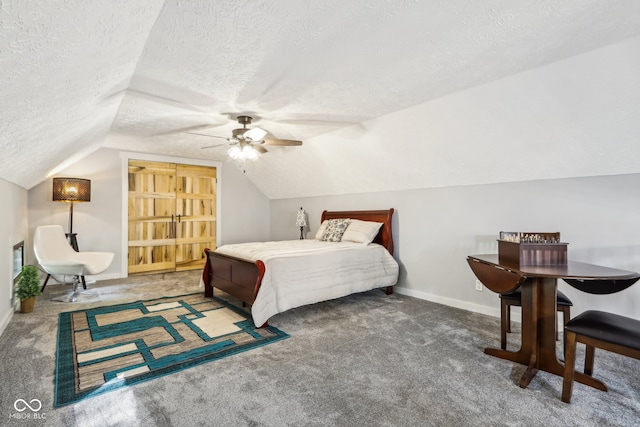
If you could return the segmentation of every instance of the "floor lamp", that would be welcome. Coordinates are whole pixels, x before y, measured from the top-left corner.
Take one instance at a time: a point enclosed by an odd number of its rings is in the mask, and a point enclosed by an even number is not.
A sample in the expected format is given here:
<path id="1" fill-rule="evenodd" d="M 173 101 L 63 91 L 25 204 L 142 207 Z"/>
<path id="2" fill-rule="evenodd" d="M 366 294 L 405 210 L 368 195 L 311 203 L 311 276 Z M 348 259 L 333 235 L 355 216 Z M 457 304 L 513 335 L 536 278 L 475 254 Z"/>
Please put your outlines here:
<path id="1" fill-rule="evenodd" d="M 91 181 L 87 179 L 63 177 L 53 178 L 53 188 L 52 197 L 53 201 L 67 202 L 70 203 L 69 220 L 69 231 L 66 235 L 72 248 L 78 252 L 78 246 L 76 237 L 76 233 L 73 233 L 73 206 L 75 202 L 89 202 L 91 197 Z"/>

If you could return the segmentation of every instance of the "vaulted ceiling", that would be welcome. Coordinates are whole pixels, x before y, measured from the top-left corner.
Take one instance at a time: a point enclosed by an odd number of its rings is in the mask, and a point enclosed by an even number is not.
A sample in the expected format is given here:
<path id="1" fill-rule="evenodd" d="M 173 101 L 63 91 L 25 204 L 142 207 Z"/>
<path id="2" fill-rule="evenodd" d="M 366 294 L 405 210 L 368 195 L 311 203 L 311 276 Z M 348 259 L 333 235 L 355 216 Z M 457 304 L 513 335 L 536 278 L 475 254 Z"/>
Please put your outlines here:
<path id="1" fill-rule="evenodd" d="M 28 189 L 64 167 L 101 147 L 227 161 L 226 147 L 200 148 L 226 141 L 187 133 L 180 130 L 207 124 L 212 126 L 198 132 L 227 137 L 236 126 L 235 116 L 246 113 L 274 137 L 305 140 L 303 147 L 272 147 L 254 165 L 246 165 L 247 175 L 271 198 L 312 195 L 324 192 L 312 186 L 327 177 L 307 176 L 340 155 L 342 144 L 327 142 L 336 131 L 341 140 L 376 131 L 373 120 L 471 88 L 581 54 L 640 35 L 640 2 L 599 0 L 530 1 L 416 0 L 280 0 L 104 1 L 64 0 L 45 2 L 7 0 L 0 6 L 0 139 L 3 161 L 0 177 Z M 376 184 L 376 170 L 358 169 L 358 160 L 369 161 L 374 154 L 363 152 L 363 158 L 344 163 L 360 181 L 350 191 L 378 191 L 394 188 Z M 393 154 L 398 169 L 410 164 L 415 152 L 403 150 Z M 418 130 L 420 122 L 394 124 Z M 446 149 L 459 153 L 463 146 L 452 146 Z M 408 181 L 412 170 L 402 170 Z"/>

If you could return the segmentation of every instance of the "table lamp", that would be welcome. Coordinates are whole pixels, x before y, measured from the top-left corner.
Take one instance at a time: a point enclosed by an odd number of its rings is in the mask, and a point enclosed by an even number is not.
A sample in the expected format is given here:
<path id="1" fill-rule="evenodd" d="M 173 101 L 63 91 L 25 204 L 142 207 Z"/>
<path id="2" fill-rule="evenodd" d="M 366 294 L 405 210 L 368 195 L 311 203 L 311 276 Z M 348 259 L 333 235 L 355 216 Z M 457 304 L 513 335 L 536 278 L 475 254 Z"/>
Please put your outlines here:
<path id="1" fill-rule="evenodd" d="M 296 224 L 300 229 L 300 240 L 304 239 L 303 231 L 307 224 L 306 218 L 306 214 L 302 207 L 297 211 L 296 218 Z"/>

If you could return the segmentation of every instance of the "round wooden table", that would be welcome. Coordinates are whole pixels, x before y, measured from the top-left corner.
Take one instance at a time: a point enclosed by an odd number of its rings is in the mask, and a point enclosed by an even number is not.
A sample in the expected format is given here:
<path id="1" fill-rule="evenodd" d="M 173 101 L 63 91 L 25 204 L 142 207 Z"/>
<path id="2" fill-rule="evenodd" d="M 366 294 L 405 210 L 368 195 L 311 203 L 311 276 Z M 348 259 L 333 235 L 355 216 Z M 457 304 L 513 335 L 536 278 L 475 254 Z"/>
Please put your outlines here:
<path id="1" fill-rule="evenodd" d="M 489 289 L 498 293 L 507 293 L 521 287 L 522 297 L 522 347 L 516 352 L 494 348 L 484 348 L 487 354 L 522 364 L 528 366 L 519 382 L 520 387 L 525 388 L 538 371 L 542 370 L 560 376 L 564 375 L 564 367 L 556 357 L 556 307 L 557 279 L 562 279 L 574 287 L 584 292 L 596 294 L 607 294 L 620 291 L 634 284 L 640 277 L 638 273 L 568 260 L 567 264 L 538 266 L 530 265 L 524 266 L 507 263 L 500 263 L 498 255 L 471 255 L 467 257 L 467 262 L 478 279 Z M 606 385 L 591 376 L 576 371 L 574 380 L 601 390 L 606 391 Z"/>

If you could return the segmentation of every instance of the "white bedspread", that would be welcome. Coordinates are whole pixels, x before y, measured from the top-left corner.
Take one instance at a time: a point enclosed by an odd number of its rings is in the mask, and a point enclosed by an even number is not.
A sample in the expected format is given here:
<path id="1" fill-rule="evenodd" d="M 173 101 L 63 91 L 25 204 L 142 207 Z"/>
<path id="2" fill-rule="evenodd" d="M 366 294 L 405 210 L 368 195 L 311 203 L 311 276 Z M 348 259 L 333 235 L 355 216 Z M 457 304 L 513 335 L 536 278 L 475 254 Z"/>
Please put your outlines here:
<path id="1" fill-rule="evenodd" d="M 217 248 L 216 252 L 252 262 L 263 260 L 266 268 L 262 283 L 252 308 L 252 314 L 255 325 L 262 326 L 271 316 L 292 308 L 337 298 L 377 288 L 395 285 L 397 281 L 399 268 L 397 263 L 383 246 L 376 244 L 365 245 L 351 242 L 326 242 L 310 239 L 286 241 L 266 242 L 225 245 Z"/>

